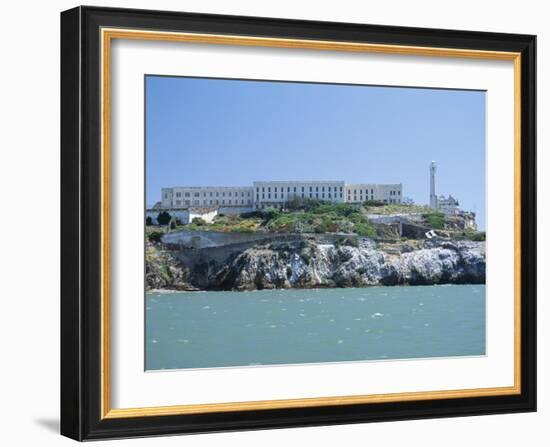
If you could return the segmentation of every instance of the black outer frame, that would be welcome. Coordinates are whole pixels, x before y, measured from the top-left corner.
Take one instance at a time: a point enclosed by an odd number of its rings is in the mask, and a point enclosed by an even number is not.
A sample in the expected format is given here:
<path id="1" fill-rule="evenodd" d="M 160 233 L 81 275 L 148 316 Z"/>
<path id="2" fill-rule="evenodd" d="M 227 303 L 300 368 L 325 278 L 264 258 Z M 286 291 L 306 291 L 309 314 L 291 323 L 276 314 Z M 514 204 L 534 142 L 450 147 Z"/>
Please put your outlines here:
<path id="1" fill-rule="evenodd" d="M 61 434 L 77 440 L 82 440 L 306 426 L 536 411 L 536 59 L 536 36 L 526 35 L 325 22 L 93 7 L 78 7 L 61 13 Z M 100 171 L 100 27 L 108 27 L 305 39 L 521 52 L 521 176 L 522 180 L 521 237 L 521 394 L 516 395 L 304 408 L 112 419 L 100 419 L 100 320 L 100 212 L 101 208 Z"/>

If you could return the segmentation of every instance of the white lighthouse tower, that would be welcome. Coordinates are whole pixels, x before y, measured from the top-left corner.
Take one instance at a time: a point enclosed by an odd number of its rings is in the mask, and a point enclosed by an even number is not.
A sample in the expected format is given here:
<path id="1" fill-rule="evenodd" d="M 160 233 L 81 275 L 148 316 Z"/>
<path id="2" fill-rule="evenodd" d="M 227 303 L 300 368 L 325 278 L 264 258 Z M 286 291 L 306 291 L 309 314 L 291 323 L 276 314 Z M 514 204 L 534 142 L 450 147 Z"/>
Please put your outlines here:
<path id="1" fill-rule="evenodd" d="M 438 204 L 437 202 L 437 198 L 435 188 L 435 182 L 436 164 L 433 160 L 430 164 L 430 207 L 433 208 L 437 208 Z"/>

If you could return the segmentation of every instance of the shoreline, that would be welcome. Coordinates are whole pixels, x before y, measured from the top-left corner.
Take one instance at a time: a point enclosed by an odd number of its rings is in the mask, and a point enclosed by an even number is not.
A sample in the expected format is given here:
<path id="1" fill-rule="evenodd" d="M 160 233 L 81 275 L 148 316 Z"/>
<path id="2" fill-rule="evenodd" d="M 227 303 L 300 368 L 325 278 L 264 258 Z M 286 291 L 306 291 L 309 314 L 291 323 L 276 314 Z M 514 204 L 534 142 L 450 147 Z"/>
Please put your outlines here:
<path id="1" fill-rule="evenodd" d="M 440 284 L 410 284 L 388 285 L 384 285 L 378 284 L 369 286 L 355 287 L 309 287 L 273 288 L 242 290 L 203 289 L 191 290 L 165 289 L 154 289 L 146 290 L 144 294 L 156 294 L 160 295 L 165 294 L 184 293 L 219 292 L 249 293 L 253 292 L 278 291 L 312 290 L 333 290 L 340 289 L 344 290 L 353 289 L 393 288 L 408 288 L 429 287 L 433 287 L 437 286 L 441 287 L 456 286 L 473 286 L 486 285 L 486 283 L 442 283 Z"/>

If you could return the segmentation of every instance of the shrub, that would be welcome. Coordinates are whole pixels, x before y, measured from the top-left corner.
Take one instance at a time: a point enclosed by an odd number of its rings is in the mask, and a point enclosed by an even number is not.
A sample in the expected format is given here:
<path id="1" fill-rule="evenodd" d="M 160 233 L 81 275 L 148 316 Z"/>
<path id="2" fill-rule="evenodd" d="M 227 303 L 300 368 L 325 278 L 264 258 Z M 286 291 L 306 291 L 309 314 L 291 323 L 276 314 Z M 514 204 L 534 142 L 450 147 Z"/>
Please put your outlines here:
<path id="1" fill-rule="evenodd" d="M 265 222 L 269 222 L 269 221 L 274 219 L 281 215 L 281 211 L 276 208 L 270 207 L 263 210 L 261 210 L 261 217 Z"/>
<path id="2" fill-rule="evenodd" d="M 153 243 L 160 243 L 163 235 L 165 233 L 157 231 L 154 231 L 150 233 L 149 232 L 148 237 L 149 241 Z"/>
<path id="3" fill-rule="evenodd" d="M 433 229 L 443 229 L 445 224 L 444 214 L 440 212 L 434 211 L 429 213 L 423 214 L 423 218 L 429 226 Z"/>
<path id="4" fill-rule="evenodd" d="M 307 212 L 312 210 L 321 205 L 328 202 L 325 202 L 317 199 L 296 197 L 294 197 L 287 202 L 286 207 L 290 211 L 298 211 L 302 210 Z"/>
<path id="5" fill-rule="evenodd" d="M 261 210 L 257 210 L 255 211 L 248 212 L 242 213 L 241 212 L 240 217 L 244 219 L 263 218 L 263 214 Z"/>
<path id="6" fill-rule="evenodd" d="M 153 224 L 153 219 L 149 216 L 147 216 L 146 221 L 146 225 L 148 226 L 152 226 Z"/>
<path id="7" fill-rule="evenodd" d="M 374 200 L 364 201 L 364 206 L 369 207 L 377 207 L 384 206 L 387 204 L 382 201 Z"/>
<path id="8" fill-rule="evenodd" d="M 194 217 L 192 220 L 192 224 L 196 225 L 197 226 L 203 226 L 207 225 L 207 223 L 203 218 L 199 217 Z"/>
<path id="9" fill-rule="evenodd" d="M 372 225 L 368 222 L 366 221 L 362 221 L 364 222 L 359 222 L 354 225 L 354 232 L 358 235 L 372 238 L 376 236 L 376 231 Z"/>
<path id="10" fill-rule="evenodd" d="M 462 235 L 465 239 L 473 241 L 486 241 L 486 233 L 484 232 L 480 232 L 466 231 L 468 232 L 463 232 Z"/>
<path id="11" fill-rule="evenodd" d="M 161 211 L 157 217 L 157 220 L 160 225 L 168 225 L 170 222 L 172 218 L 172 216 L 166 211 Z"/>

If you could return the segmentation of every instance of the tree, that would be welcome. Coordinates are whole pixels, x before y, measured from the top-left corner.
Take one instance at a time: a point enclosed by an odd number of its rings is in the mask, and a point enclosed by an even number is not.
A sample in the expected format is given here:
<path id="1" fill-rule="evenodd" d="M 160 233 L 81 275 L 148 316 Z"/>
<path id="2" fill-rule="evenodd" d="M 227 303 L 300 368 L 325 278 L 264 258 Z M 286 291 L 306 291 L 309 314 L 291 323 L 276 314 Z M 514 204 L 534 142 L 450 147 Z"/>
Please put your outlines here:
<path id="1" fill-rule="evenodd" d="M 197 226 L 203 226 L 207 224 L 207 223 L 203 218 L 199 217 L 194 217 L 192 220 L 192 224 L 196 225 Z"/>
<path id="2" fill-rule="evenodd" d="M 146 225 L 148 226 L 152 226 L 153 224 L 153 218 L 152 220 L 151 216 L 147 216 L 146 221 Z"/>
<path id="3" fill-rule="evenodd" d="M 172 218 L 170 214 L 166 211 L 161 211 L 157 217 L 157 220 L 160 225 L 168 225 L 170 222 Z"/>

